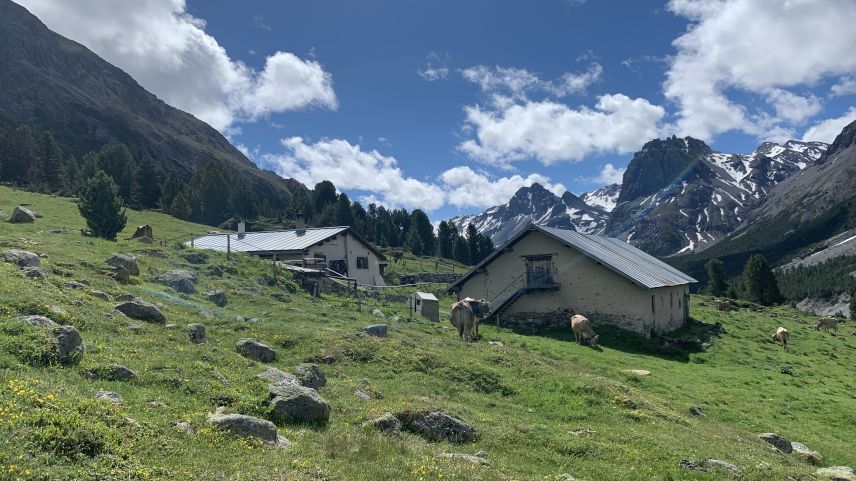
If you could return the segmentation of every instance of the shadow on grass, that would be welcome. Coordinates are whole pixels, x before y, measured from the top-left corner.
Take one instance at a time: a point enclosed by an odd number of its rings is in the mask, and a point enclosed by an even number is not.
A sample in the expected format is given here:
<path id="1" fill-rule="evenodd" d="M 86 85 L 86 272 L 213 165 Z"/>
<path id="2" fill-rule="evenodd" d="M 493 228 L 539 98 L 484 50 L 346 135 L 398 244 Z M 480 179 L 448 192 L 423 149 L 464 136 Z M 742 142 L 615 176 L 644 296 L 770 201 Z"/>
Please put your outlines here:
<path id="1" fill-rule="evenodd" d="M 721 326 L 696 321 L 691 319 L 686 326 L 666 334 L 648 339 L 636 333 L 608 325 L 600 325 L 596 327 L 596 332 L 600 336 L 598 346 L 592 347 L 585 345 L 579 345 L 601 352 L 600 346 L 621 351 L 626 353 L 653 356 L 668 360 L 687 363 L 690 359 L 690 354 L 704 351 L 706 346 L 722 333 Z M 520 335 L 545 337 L 577 345 L 571 329 L 554 329 L 535 332 L 516 331 Z"/>

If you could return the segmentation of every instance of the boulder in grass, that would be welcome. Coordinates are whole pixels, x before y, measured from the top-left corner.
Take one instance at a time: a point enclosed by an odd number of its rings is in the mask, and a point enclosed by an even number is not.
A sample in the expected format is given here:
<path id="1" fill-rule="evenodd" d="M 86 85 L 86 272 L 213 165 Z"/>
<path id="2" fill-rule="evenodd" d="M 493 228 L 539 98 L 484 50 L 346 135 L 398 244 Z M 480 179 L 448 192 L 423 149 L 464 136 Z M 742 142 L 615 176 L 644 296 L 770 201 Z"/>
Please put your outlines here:
<path id="1" fill-rule="evenodd" d="M 393 414 L 389 412 L 366 421 L 362 425 L 362 427 L 379 431 L 383 433 L 398 437 L 402 435 L 402 422 Z"/>
<path id="2" fill-rule="evenodd" d="M 197 281 L 197 276 L 195 272 L 189 270 L 177 269 L 162 274 L 156 278 L 157 282 L 170 287 L 179 293 L 192 294 L 196 292 L 195 285 Z"/>
<path id="3" fill-rule="evenodd" d="M 200 343 L 205 343 L 207 339 L 205 325 L 198 323 L 195 323 L 188 325 L 188 332 L 191 342 L 199 344 Z"/>
<path id="4" fill-rule="evenodd" d="M 116 268 L 124 268 L 128 274 L 136 276 L 140 274 L 138 263 L 134 257 L 126 254 L 119 253 L 115 253 L 105 262 L 110 266 Z"/>
<path id="5" fill-rule="evenodd" d="M 13 209 L 10 219 L 10 223 L 33 223 L 39 217 L 38 213 L 27 208 L 22 206 L 18 206 Z"/>
<path id="6" fill-rule="evenodd" d="M 206 297 L 214 304 L 219 307 L 223 307 L 227 305 L 228 299 L 226 293 L 223 289 L 217 289 L 210 291 L 206 292 Z"/>
<path id="7" fill-rule="evenodd" d="M 788 454 L 793 451 L 793 447 L 791 441 L 782 437 L 775 433 L 763 433 L 759 435 L 760 438 L 773 446 L 778 450 L 784 453 Z"/>
<path id="8" fill-rule="evenodd" d="M 818 452 L 811 449 L 805 445 L 799 442 L 792 442 L 791 445 L 794 454 L 802 456 L 804 459 L 812 464 L 819 464 L 823 459 L 822 455 Z"/>
<path id="9" fill-rule="evenodd" d="M 847 466 L 833 466 L 819 469 L 818 468 L 815 474 L 821 478 L 836 481 L 856 481 L 856 474 L 852 468 Z"/>
<path id="10" fill-rule="evenodd" d="M 302 385 L 313 389 L 318 389 L 326 385 L 326 378 L 324 373 L 318 365 L 313 363 L 305 363 L 297 366 L 295 370 L 296 377 L 299 379 Z"/>
<path id="11" fill-rule="evenodd" d="M 123 313 L 132 319 L 161 324 L 166 322 L 166 316 L 161 312 L 159 308 L 153 304 L 139 299 L 135 299 L 129 301 L 123 302 L 114 308 Z"/>
<path id="12" fill-rule="evenodd" d="M 294 375 L 273 367 L 269 367 L 264 371 L 256 375 L 256 377 L 273 384 L 280 383 L 289 383 L 297 385 L 300 385 L 300 381 Z"/>
<path id="13" fill-rule="evenodd" d="M 27 316 L 22 316 L 15 318 L 15 320 L 29 324 L 36 327 L 45 328 L 52 328 L 58 326 L 54 321 L 47 317 L 39 315 L 29 315 Z"/>
<path id="14" fill-rule="evenodd" d="M 60 362 L 67 363 L 77 362 L 84 351 L 84 346 L 81 335 L 75 327 L 68 325 L 62 325 L 52 329 L 51 333 L 57 348 L 57 355 Z"/>
<path id="15" fill-rule="evenodd" d="M 267 444 L 282 447 L 286 447 L 290 444 L 287 439 L 278 435 L 277 428 L 272 422 L 254 417 L 240 414 L 216 414 L 208 417 L 208 423 L 238 436 L 247 437 L 258 439 Z"/>
<path id="16" fill-rule="evenodd" d="M 192 264 L 205 264 L 207 260 L 203 256 L 195 252 L 191 252 L 184 256 L 186 261 Z"/>
<path id="17" fill-rule="evenodd" d="M 25 277 L 32 279 L 41 280 L 46 280 L 47 276 L 41 268 L 37 267 L 25 267 L 21 269 L 21 271 Z"/>
<path id="18" fill-rule="evenodd" d="M 367 335 L 374 337 L 386 337 L 388 330 L 388 324 L 375 324 L 364 327 L 360 330 Z"/>
<path id="19" fill-rule="evenodd" d="M 324 424 L 329 420 L 330 410 L 329 404 L 313 389 L 288 382 L 269 384 L 268 389 L 272 397 L 270 404 L 272 408 L 272 416 L 276 421 L 301 424 Z"/>
<path id="20" fill-rule="evenodd" d="M 124 401 L 121 395 L 118 393 L 110 391 L 99 390 L 95 395 L 95 399 L 107 402 L 118 405 L 123 405 Z"/>
<path id="21" fill-rule="evenodd" d="M 475 428 L 461 420 L 443 412 L 437 411 L 429 412 L 405 412 L 397 414 L 405 429 L 430 441 L 448 441 L 454 443 L 463 443 L 474 442 L 476 438 Z"/>
<path id="22" fill-rule="evenodd" d="M 276 352 L 267 345 L 253 339 L 244 338 L 236 342 L 236 350 L 245 357 L 260 362 L 273 362 L 276 358 Z"/>
<path id="23" fill-rule="evenodd" d="M 20 249 L 9 249 L 0 254 L 5 262 L 11 263 L 16 265 L 20 268 L 33 267 L 41 267 L 39 255 L 32 252 Z"/>
<path id="24" fill-rule="evenodd" d="M 91 290 L 89 293 L 91 296 L 101 300 L 108 301 L 110 299 L 108 294 L 102 291 L 98 290 Z"/>

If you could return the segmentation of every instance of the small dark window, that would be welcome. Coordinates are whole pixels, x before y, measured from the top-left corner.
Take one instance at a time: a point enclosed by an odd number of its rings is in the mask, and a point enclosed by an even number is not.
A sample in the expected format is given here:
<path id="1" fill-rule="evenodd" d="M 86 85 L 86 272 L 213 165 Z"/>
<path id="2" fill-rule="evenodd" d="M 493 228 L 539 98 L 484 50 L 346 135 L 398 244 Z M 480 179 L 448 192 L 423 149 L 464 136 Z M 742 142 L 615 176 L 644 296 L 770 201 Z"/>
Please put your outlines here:
<path id="1" fill-rule="evenodd" d="M 368 261 L 368 257 L 359 256 L 356 258 L 357 264 L 357 269 L 366 269 L 370 268 L 368 266 L 369 262 Z"/>
<path id="2" fill-rule="evenodd" d="M 655 313 L 655 297 L 653 294 L 651 297 L 651 303 L 652 313 Z"/>
<path id="3" fill-rule="evenodd" d="M 326 254 L 319 252 L 315 252 L 313 255 L 314 258 L 326 260 Z"/>
<path id="4" fill-rule="evenodd" d="M 418 307 L 421 303 L 420 299 L 416 299 L 416 304 Z"/>

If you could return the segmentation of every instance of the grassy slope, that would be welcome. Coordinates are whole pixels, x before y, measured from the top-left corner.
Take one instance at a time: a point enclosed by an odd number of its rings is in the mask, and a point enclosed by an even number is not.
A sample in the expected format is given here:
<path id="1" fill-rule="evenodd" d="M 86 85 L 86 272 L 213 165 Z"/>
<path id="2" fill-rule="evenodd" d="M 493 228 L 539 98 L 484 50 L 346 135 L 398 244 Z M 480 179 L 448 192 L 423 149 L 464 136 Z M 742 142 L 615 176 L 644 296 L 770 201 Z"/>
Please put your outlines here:
<path id="1" fill-rule="evenodd" d="M 850 372 L 856 359 L 856 338 L 844 328 L 838 336 L 813 331 L 790 309 L 722 314 L 693 300 L 692 315 L 709 322 L 722 321 L 727 331 L 709 351 L 665 358 L 647 344 L 604 328 L 602 352 L 573 344 L 568 333 L 528 336 L 482 326 L 482 335 L 505 345 L 461 344 L 447 323 L 393 322 L 387 340 L 351 336 L 357 328 L 376 321 L 367 308 L 359 312 L 335 297 L 319 301 L 262 283 L 270 266 L 250 257 L 233 256 L 239 274 L 216 278 L 201 269 L 199 292 L 216 287 L 227 289 L 230 305 L 218 310 L 200 295 L 174 295 L 148 280 L 171 266 L 187 266 L 176 247 L 145 246 L 131 241 L 108 242 L 80 237 L 75 231 L 84 225 L 70 201 L 0 188 L 0 208 L 9 212 L 18 203 L 29 203 L 45 216 L 32 225 L 0 224 L 0 247 L 22 247 L 41 254 L 50 279 L 44 284 L 26 279 L 8 264 L 0 266 L 0 317 L 64 310 L 53 318 L 78 326 L 88 347 L 79 366 L 34 367 L 23 363 L 9 349 L 31 348 L 32 339 L 0 328 L 0 458 L 0 472 L 7 473 L 11 464 L 22 479 L 172 479 L 335 480 L 417 479 L 542 480 L 569 473 L 582 480 L 722 479 L 722 474 L 691 473 L 677 467 L 680 459 L 714 457 L 741 466 L 746 480 L 811 479 L 815 468 L 794 457 L 772 452 L 753 434 L 773 430 L 822 452 L 825 464 L 856 464 L 853 442 L 856 437 L 856 382 Z M 212 431 L 203 420 L 219 404 L 229 404 L 226 411 L 265 416 L 266 384 L 253 377 L 264 368 L 234 352 L 235 340 L 252 336 L 275 347 L 280 358 L 272 364 L 286 370 L 315 356 L 332 354 L 337 362 L 324 367 L 329 384 L 319 391 L 332 405 L 331 422 L 324 428 L 281 426 L 279 431 L 295 444 L 286 451 L 260 446 Z M 475 425 L 480 439 L 473 445 L 432 444 L 407 433 L 401 440 L 362 430 L 358 422 L 380 412 L 439 407 Z M 133 335 L 113 304 L 61 286 L 68 280 L 85 280 L 112 295 L 129 292 L 160 304 L 175 328 L 141 323 L 143 332 Z M 137 284 L 113 287 L 99 270 L 113 251 L 137 254 L 142 272 Z M 155 213 L 129 212 L 129 225 L 150 223 L 161 238 L 204 229 Z M 87 381 L 85 371 L 122 363 L 138 373 L 134 381 Z M 472 452 L 487 451 L 489 469 L 441 458 L 443 451 Z M 207 324 L 209 341 L 205 346 L 188 344 L 185 326 L 193 321 Z M 791 330 L 793 348 L 786 353 L 766 340 L 778 324 Z M 125 407 L 111 407 L 90 400 L 98 389 L 114 390 L 124 395 Z M 384 397 L 358 403 L 352 391 L 363 381 Z M 101 455 L 66 457 L 69 446 L 95 446 Z M 188 421 L 199 430 L 192 436 L 173 429 L 171 422 Z M 649 369 L 653 375 L 639 379 L 623 372 L 631 368 Z M 695 418 L 686 412 L 690 405 L 700 405 L 709 417 Z M 597 433 L 577 438 L 567 432 L 581 427 Z M 166 259 L 143 255 L 141 249 L 162 250 Z M 209 264 L 226 264 L 225 258 L 212 253 Z M 216 314 L 214 320 L 200 317 L 199 307 Z M 70 234 L 48 234 L 55 227 L 68 227 Z M 236 315 L 261 319 L 257 324 L 237 320 Z M 166 407 L 146 407 L 149 401 L 161 401 Z"/>

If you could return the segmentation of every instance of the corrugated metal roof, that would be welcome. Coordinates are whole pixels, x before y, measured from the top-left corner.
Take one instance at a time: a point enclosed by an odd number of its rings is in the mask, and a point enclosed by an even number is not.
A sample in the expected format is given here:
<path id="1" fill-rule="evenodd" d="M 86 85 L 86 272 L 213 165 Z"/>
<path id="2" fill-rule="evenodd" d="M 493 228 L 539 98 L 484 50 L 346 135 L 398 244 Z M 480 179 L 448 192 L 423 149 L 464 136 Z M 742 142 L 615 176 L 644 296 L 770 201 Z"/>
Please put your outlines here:
<path id="1" fill-rule="evenodd" d="M 545 232 L 565 243 L 579 250 L 584 254 L 610 267 L 615 271 L 624 276 L 645 287 L 652 288 L 680 285 L 697 282 L 695 279 L 683 273 L 664 262 L 621 240 L 614 238 L 582 234 L 575 231 L 536 226 L 536 228 Z"/>
<path id="2" fill-rule="evenodd" d="M 416 292 L 415 291 L 414 296 L 423 300 L 434 301 L 438 301 L 437 297 L 431 293 L 420 292 Z"/>
<path id="3" fill-rule="evenodd" d="M 267 252 L 300 251 L 308 248 L 331 237 L 349 229 L 349 227 L 338 227 L 308 228 L 301 230 L 293 230 L 262 232 L 248 232 L 240 239 L 237 234 L 229 234 L 230 248 L 232 252 Z M 204 236 L 194 239 L 194 248 L 209 249 L 223 251 L 227 251 L 227 240 L 226 235 L 219 234 Z"/>
<path id="4" fill-rule="evenodd" d="M 468 273 L 449 286 L 449 290 L 462 283 L 480 268 L 488 264 L 502 253 L 504 247 L 509 246 L 532 231 L 539 231 L 575 249 L 606 266 L 619 274 L 643 287 L 653 288 L 682 285 L 698 281 L 662 261 L 619 239 L 594 235 L 582 234 L 575 231 L 538 226 L 533 224 L 522 230 L 497 249 Z"/>

